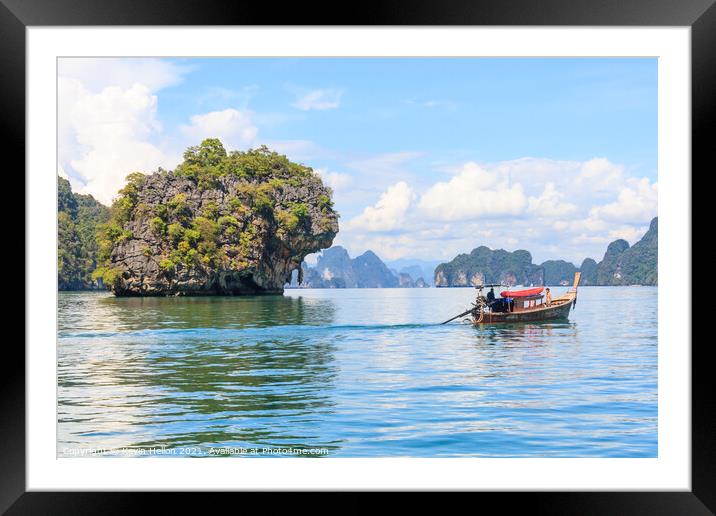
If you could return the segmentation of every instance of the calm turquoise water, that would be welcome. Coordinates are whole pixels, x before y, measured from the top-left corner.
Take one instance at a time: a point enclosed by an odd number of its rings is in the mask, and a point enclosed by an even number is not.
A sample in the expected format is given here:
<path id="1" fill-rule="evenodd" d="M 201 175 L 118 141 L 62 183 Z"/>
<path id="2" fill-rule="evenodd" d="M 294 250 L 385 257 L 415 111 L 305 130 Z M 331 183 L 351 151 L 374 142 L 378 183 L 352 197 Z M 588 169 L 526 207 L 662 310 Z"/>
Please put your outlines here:
<path id="1" fill-rule="evenodd" d="M 111 456 L 144 455 L 217 455 L 386 457 L 390 456 L 599 457 L 657 457 L 657 288 L 581 287 L 577 305 L 568 322 L 475 328 L 462 323 L 436 324 L 467 308 L 476 291 L 469 289 L 394 289 L 288 290 L 284 297 L 116 299 L 105 293 L 60 293 L 58 355 L 58 456 L 72 456 L 95 452 Z"/>

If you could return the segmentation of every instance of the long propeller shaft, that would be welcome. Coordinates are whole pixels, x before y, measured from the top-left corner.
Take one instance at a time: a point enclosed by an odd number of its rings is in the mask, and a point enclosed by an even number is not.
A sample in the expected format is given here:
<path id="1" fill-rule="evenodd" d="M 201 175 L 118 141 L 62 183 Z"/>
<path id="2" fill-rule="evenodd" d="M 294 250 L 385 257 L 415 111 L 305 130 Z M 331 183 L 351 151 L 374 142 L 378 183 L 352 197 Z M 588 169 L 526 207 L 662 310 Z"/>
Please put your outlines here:
<path id="1" fill-rule="evenodd" d="M 454 320 L 458 318 L 466 315 L 472 312 L 473 309 L 470 309 L 466 311 L 447 320 L 440 324 L 445 324 Z"/>

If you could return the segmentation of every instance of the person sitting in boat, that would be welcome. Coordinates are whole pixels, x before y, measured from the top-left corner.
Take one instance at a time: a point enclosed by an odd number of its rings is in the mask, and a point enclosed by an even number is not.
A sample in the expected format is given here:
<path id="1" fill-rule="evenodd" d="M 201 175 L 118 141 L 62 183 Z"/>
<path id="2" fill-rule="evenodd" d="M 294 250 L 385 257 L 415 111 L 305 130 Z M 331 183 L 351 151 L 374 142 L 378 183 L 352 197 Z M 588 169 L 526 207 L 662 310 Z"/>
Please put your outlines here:
<path id="1" fill-rule="evenodd" d="M 551 293 L 549 288 L 546 288 L 545 293 L 545 304 L 548 306 L 550 306 L 552 301 L 552 298 Z"/>
<path id="2" fill-rule="evenodd" d="M 497 299 L 489 304 L 490 310 L 495 313 L 500 313 L 508 311 L 508 303 L 506 299 Z"/>
<path id="3" fill-rule="evenodd" d="M 494 288 L 491 288 L 486 297 L 488 305 L 495 301 L 495 297 Z"/>

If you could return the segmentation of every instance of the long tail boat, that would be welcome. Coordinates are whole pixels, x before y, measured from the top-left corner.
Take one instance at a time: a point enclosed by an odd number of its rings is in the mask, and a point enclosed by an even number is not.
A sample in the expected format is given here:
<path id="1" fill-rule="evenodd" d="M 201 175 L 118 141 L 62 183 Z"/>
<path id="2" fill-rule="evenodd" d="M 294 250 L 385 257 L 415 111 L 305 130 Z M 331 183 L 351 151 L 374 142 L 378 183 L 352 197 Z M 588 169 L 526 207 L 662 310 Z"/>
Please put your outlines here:
<path id="1" fill-rule="evenodd" d="M 516 291 L 502 291 L 500 300 L 488 301 L 486 297 L 482 295 L 482 289 L 486 287 L 493 287 L 499 285 L 482 285 L 477 287 L 479 291 L 476 301 L 471 309 L 448 320 L 444 324 L 458 318 L 469 315 L 473 324 L 478 325 L 504 323 L 514 323 L 535 322 L 552 320 L 567 319 L 570 311 L 576 304 L 578 286 L 580 278 L 580 272 L 576 272 L 573 285 L 566 293 L 553 299 L 548 303 L 544 298 L 544 287 L 539 287 Z"/>

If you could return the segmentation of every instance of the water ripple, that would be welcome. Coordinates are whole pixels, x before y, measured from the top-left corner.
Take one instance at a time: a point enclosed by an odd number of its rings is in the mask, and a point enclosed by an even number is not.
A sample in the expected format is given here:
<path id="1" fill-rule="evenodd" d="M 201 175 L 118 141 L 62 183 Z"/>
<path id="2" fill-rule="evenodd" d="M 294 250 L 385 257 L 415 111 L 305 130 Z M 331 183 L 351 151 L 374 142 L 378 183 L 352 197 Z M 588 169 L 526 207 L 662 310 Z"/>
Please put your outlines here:
<path id="1" fill-rule="evenodd" d="M 458 323 L 436 324 L 463 310 L 473 293 L 466 289 L 416 289 L 291 291 L 280 297 L 116 299 L 103 293 L 60 293 L 58 349 L 58 455 L 70 456 L 73 449 L 103 448 L 119 456 L 119 450 L 152 447 L 187 450 L 187 455 L 206 456 L 213 447 L 252 448 L 326 449 L 328 456 L 371 457 L 379 456 L 606 457 L 655 457 L 657 453 L 657 290 L 653 288 L 591 288 L 580 289 L 580 303 L 568 322 L 475 328 Z"/>

